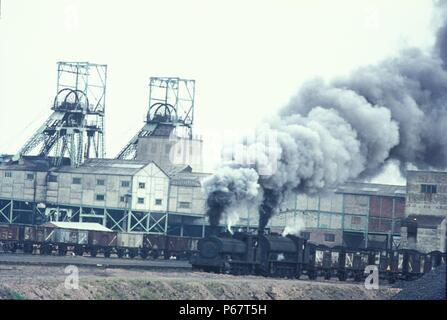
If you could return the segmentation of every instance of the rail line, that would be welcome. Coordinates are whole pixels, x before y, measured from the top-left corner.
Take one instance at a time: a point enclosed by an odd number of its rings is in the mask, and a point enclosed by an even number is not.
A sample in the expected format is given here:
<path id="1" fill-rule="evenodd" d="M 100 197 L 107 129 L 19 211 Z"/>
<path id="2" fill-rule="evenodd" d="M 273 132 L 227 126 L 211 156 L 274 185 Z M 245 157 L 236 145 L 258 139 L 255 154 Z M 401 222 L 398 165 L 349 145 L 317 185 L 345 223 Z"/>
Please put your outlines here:
<path id="1" fill-rule="evenodd" d="M 47 255 L 43 256 L 18 253 L 13 254 L 0 252 L 0 265 L 20 265 L 55 266 L 62 266 L 73 265 L 87 267 L 121 268 L 126 269 L 147 269 L 155 270 L 160 269 L 172 271 L 191 270 L 191 266 L 188 261 L 174 260 L 154 260 L 132 259 L 96 257 L 76 256 L 65 256 Z"/>

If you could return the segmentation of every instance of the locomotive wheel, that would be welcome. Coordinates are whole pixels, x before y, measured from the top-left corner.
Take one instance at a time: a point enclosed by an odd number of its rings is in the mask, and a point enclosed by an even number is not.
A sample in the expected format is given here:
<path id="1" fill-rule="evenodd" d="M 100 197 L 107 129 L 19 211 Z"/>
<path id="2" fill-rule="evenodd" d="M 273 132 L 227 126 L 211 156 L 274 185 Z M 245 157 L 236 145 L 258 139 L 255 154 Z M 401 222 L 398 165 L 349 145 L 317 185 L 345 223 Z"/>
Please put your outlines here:
<path id="1" fill-rule="evenodd" d="M 24 244 L 24 249 L 23 247 L 24 252 L 28 254 L 32 254 L 33 252 L 33 245 L 32 243 L 28 243 L 28 242 Z"/>
<path id="2" fill-rule="evenodd" d="M 58 255 L 61 256 L 65 256 L 67 252 L 67 248 L 65 246 L 62 246 L 58 247 Z"/>
<path id="3" fill-rule="evenodd" d="M 44 245 L 40 247 L 40 254 L 43 255 L 51 255 L 52 251 L 52 246 L 49 244 L 45 245 Z"/>
<path id="4" fill-rule="evenodd" d="M 117 252 L 117 254 L 119 258 L 123 258 L 123 257 L 125 253 L 123 249 L 118 249 Z"/>
<path id="5" fill-rule="evenodd" d="M 10 250 L 11 253 L 15 253 L 17 249 L 17 243 L 16 245 L 15 243 L 11 245 Z"/>
<path id="6" fill-rule="evenodd" d="M 347 274 L 344 272 L 340 272 L 338 275 L 339 282 L 340 281 L 346 281 L 347 277 Z"/>
<path id="7" fill-rule="evenodd" d="M 142 250 L 140 253 L 140 257 L 143 259 L 147 259 L 148 255 L 148 254 L 147 250 Z"/>
<path id="8" fill-rule="evenodd" d="M 165 251 L 164 254 L 164 258 L 165 260 L 169 260 L 171 255 L 169 251 Z"/>
<path id="9" fill-rule="evenodd" d="M 152 250 L 151 255 L 153 259 L 159 259 L 157 258 L 161 255 L 160 254 L 158 250 Z"/>
<path id="10" fill-rule="evenodd" d="M 75 246 L 74 252 L 76 256 L 83 256 L 84 250 L 82 247 L 78 246 L 76 248 Z"/>

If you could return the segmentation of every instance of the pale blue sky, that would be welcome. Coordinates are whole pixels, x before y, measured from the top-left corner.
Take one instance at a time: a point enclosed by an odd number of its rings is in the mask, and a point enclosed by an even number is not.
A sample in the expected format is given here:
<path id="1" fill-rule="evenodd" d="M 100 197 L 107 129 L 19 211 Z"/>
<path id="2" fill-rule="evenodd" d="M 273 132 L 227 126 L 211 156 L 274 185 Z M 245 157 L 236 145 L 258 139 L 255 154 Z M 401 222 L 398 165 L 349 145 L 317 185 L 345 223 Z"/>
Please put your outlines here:
<path id="1" fill-rule="evenodd" d="M 113 157 L 141 126 L 146 112 L 148 89 L 147 85 L 149 76 L 178 76 L 196 80 L 196 133 L 204 135 L 207 168 L 209 172 L 218 160 L 217 141 L 209 141 L 223 132 L 237 132 L 255 126 L 287 102 L 304 80 L 317 76 L 327 78 L 346 74 L 355 67 L 373 63 L 395 53 L 403 46 L 409 45 L 428 48 L 433 42 L 432 2 L 425 0 L 337 0 L 270 0 L 219 1 L 191 0 L 144 1 L 76 0 L 3 0 L 0 24 L 0 152 L 14 153 L 47 118 L 56 88 L 56 62 L 65 60 L 103 63 L 109 65 L 106 119 L 108 157 Z"/>

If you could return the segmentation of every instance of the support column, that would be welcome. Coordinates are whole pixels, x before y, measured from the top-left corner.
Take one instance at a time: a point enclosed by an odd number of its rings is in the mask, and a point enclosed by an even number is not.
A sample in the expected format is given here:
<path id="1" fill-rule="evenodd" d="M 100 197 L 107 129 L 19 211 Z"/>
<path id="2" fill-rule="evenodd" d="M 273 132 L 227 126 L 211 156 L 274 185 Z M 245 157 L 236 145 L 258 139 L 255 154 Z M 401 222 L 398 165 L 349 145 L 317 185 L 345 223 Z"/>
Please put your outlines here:
<path id="1" fill-rule="evenodd" d="M 206 219 L 204 218 L 202 218 L 202 238 L 206 237 L 205 236 L 205 223 Z"/>
<path id="2" fill-rule="evenodd" d="M 184 232 L 183 228 L 184 224 L 183 217 L 181 217 L 180 233 L 180 236 L 183 237 L 183 232 Z"/>

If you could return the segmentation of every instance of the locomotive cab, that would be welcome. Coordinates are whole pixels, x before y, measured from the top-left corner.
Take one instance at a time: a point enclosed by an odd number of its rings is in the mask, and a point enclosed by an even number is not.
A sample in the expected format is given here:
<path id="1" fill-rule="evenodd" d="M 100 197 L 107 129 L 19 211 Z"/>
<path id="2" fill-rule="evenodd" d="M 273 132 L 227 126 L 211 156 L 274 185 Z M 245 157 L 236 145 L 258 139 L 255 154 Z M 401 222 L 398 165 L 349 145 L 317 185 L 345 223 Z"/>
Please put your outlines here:
<path id="1" fill-rule="evenodd" d="M 258 237 L 259 243 L 259 273 L 263 275 L 267 275 L 281 277 L 295 277 L 297 273 L 298 250 L 293 240 L 289 238 L 278 235 L 262 235 Z"/>

